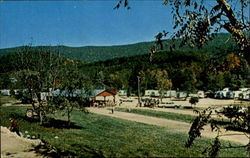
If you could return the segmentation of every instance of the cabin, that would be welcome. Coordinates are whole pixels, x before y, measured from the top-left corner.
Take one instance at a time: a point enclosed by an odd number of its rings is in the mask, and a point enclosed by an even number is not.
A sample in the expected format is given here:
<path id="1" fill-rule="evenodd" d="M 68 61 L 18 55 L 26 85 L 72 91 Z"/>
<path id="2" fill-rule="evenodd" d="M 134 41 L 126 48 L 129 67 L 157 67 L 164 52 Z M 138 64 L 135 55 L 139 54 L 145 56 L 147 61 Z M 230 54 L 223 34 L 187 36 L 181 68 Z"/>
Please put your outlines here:
<path id="1" fill-rule="evenodd" d="M 216 91 L 214 97 L 214 98 L 219 99 L 225 98 L 224 97 L 222 91 Z"/>
<path id="2" fill-rule="evenodd" d="M 119 90 L 118 93 L 119 96 L 127 96 L 127 90 Z"/>
<path id="3" fill-rule="evenodd" d="M 213 97 L 220 99 L 226 98 L 229 99 L 233 99 L 234 97 L 234 95 L 233 90 L 232 92 L 229 88 L 225 88 L 221 91 L 217 91 L 215 92 L 215 96 Z"/>
<path id="4" fill-rule="evenodd" d="M 199 98 L 204 98 L 205 96 L 205 95 L 204 91 L 198 91 L 197 94 Z"/>
<path id="5" fill-rule="evenodd" d="M 1 91 L 0 89 L 1 95 L 7 96 L 10 96 L 11 94 L 9 89 L 2 89 Z"/>
<path id="6" fill-rule="evenodd" d="M 180 91 L 176 93 L 176 98 L 186 98 L 188 95 L 188 93 L 183 91 Z"/>
<path id="7" fill-rule="evenodd" d="M 167 90 L 165 94 L 164 92 L 164 97 L 170 97 L 168 98 L 175 97 L 176 99 L 177 95 L 177 92 L 174 90 L 168 90 L 168 92 Z"/>
<path id="8" fill-rule="evenodd" d="M 233 91 L 233 94 L 235 99 L 239 99 L 241 94 L 242 94 L 242 91 L 238 90 L 237 91 Z"/>
<path id="9" fill-rule="evenodd" d="M 243 89 L 239 89 L 243 92 L 239 94 L 239 99 L 243 100 L 247 100 L 250 101 L 250 88 L 241 88 Z"/>
<path id="10" fill-rule="evenodd" d="M 118 96 L 118 92 L 115 90 L 103 90 L 103 91 L 99 93 L 90 99 L 93 101 L 91 102 L 102 103 L 103 106 L 109 106 L 109 107 L 117 105 L 119 100 Z"/>
<path id="11" fill-rule="evenodd" d="M 145 96 L 158 97 L 160 96 L 160 94 L 158 90 L 145 90 Z"/>
<path id="12" fill-rule="evenodd" d="M 205 96 L 205 92 L 200 90 L 196 93 L 191 93 L 187 96 L 192 97 L 204 98 Z"/>
<path id="13" fill-rule="evenodd" d="M 50 92 L 40 92 L 37 97 L 44 101 L 47 101 L 47 97 L 49 93 Z"/>

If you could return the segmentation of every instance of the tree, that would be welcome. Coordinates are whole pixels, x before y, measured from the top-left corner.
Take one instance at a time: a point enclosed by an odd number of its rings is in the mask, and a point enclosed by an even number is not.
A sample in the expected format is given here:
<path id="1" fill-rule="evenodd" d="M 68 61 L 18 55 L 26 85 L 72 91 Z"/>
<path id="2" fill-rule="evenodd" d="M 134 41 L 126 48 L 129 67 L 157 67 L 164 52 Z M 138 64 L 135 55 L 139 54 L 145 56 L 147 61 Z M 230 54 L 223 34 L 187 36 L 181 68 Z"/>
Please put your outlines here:
<path id="1" fill-rule="evenodd" d="M 100 71 L 97 73 L 97 77 L 98 79 L 97 80 L 99 81 L 97 81 L 100 86 L 100 88 L 106 89 L 105 88 L 106 84 L 105 86 L 105 76 L 103 72 L 104 71 Z"/>
<path id="2" fill-rule="evenodd" d="M 159 45 L 160 46 L 160 50 L 163 50 L 164 46 L 163 48 L 163 43 L 162 38 L 165 37 L 167 37 L 165 36 L 169 33 L 164 31 L 163 32 L 162 34 L 161 32 L 159 33 L 155 36 L 156 42 L 155 43 L 157 47 Z"/>
<path id="3" fill-rule="evenodd" d="M 239 2 L 241 6 L 237 7 L 232 7 L 236 2 L 229 0 L 217 0 L 213 7 L 208 7 L 207 3 L 208 4 L 213 4 L 208 1 L 188 0 L 181 1 L 179 0 L 165 0 L 164 3 L 165 5 L 169 4 L 174 6 L 173 9 L 174 28 L 178 29 L 174 36 L 177 38 L 182 38 L 183 45 L 187 43 L 192 45 L 196 45 L 199 47 L 203 46 L 205 43 L 211 39 L 211 33 L 220 31 L 223 29 L 230 33 L 236 42 L 239 46 L 244 55 L 245 59 L 250 63 L 249 52 L 250 48 L 249 35 L 246 33 L 249 32 L 249 21 L 244 14 L 244 11 L 250 3 L 246 0 L 242 0 Z"/>
<path id="4" fill-rule="evenodd" d="M 224 59 L 221 65 L 223 73 L 224 72 L 229 72 L 241 66 L 241 62 L 240 58 L 236 55 L 231 53 L 232 54 L 228 54 Z"/>
<path id="5" fill-rule="evenodd" d="M 188 67 L 183 69 L 182 69 L 175 74 L 173 78 L 173 81 L 176 87 L 177 86 L 182 90 L 186 90 L 190 92 L 194 91 L 196 88 L 197 81 L 197 77 L 195 72 L 192 68 Z"/>
<path id="6" fill-rule="evenodd" d="M 191 46 L 198 46 L 198 48 L 202 47 L 205 44 L 218 32 L 224 30 L 231 34 L 240 49 L 240 52 L 248 63 L 250 66 L 250 37 L 249 33 L 250 29 L 249 24 L 250 24 L 249 19 L 246 18 L 245 13 L 245 9 L 249 9 L 248 8 L 250 4 L 248 0 L 232 1 L 234 0 L 217 0 L 212 3 L 211 1 L 199 0 L 164 0 L 164 5 L 170 5 L 172 9 L 174 24 L 173 28 L 177 30 L 175 32 L 173 35 L 173 39 L 180 39 L 181 43 L 180 46 L 187 44 Z M 220 124 L 216 120 L 211 117 L 212 111 L 213 109 L 209 108 L 201 112 L 197 111 L 199 115 L 194 121 L 190 129 L 189 134 L 189 138 L 186 144 L 186 147 L 190 147 L 195 139 L 196 138 L 201 136 L 201 131 L 205 125 L 210 123 L 212 130 L 217 130 L 218 134 L 214 141 L 214 143 L 209 150 L 209 157 L 216 157 L 220 149 L 222 149 L 219 139 L 222 135 L 220 135 Z M 231 126 L 237 125 L 244 133 L 249 140 L 249 133 L 250 125 L 249 121 L 250 111 L 250 107 L 248 106 L 247 110 L 239 111 L 231 115 L 236 119 L 233 122 L 228 124 Z M 120 0 L 116 8 L 119 8 L 124 1 L 124 7 L 129 7 L 128 0 Z M 224 81 L 223 72 L 221 72 L 214 75 L 220 75 L 219 81 Z M 250 154 L 250 142 L 246 145 L 240 147 L 245 147 Z M 220 114 L 225 116 L 226 112 L 225 111 Z M 237 2 L 241 5 L 236 7 Z M 227 148 L 235 148 L 230 146 Z M 248 153 L 248 158 L 250 155 Z M 228 66 L 231 68 L 231 65 Z M 222 84 L 218 86 L 222 86 Z"/>
<path id="7" fill-rule="evenodd" d="M 130 89 L 132 93 L 137 93 L 138 95 L 138 89 L 139 91 L 138 86 L 138 76 L 140 76 L 140 73 L 143 68 L 142 67 L 140 63 L 137 63 L 134 67 L 133 65 L 133 69 L 131 71 L 129 76 L 128 77 L 128 89 L 129 87 L 128 91 L 128 93 Z"/>
<path id="8" fill-rule="evenodd" d="M 14 76 L 16 77 L 18 82 L 16 83 L 22 86 L 22 88 L 27 89 L 26 93 L 27 93 L 26 97 L 28 97 L 31 103 L 33 108 L 38 114 L 40 122 L 40 124 L 43 124 L 44 118 L 46 114 L 44 108 L 44 104 L 40 97 L 40 93 L 45 89 L 45 85 L 49 85 L 45 82 L 49 82 L 47 78 L 46 62 L 44 58 L 47 54 L 43 52 L 37 52 L 37 54 L 33 53 L 30 49 L 30 47 L 26 46 L 19 54 L 19 60 L 16 67 L 16 71 Z M 34 103 L 38 102 L 38 105 Z"/>
<path id="9" fill-rule="evenodd" d="M 197 105 L 195 104 L 199 102 L 199 98 L 197 97 L 191 97 L 189 101 L 189 103 L 192 105 L 190 106 L 195 105 Z"/>
<path id="10" fill-rule="evenodd" d="M 13 88 L 12 87 L 12 83 L 10 79 L 10 75 L 5 73 L 1 74 L 0 75 L 0 88 L 3 89 L 7 89 L 9 87 Z"/>
<path id="11" fill-rule="evenodd" d="M 120 89 L 124 89 L 128 88 L 128 71 L 124 71 L 125 70 L 121 71 L 118 71 L 114 73 L 109 74 L 108 78 L 109 77 L 110 86 L 111 88 Z"/>
<path id="12" fill-rule="evenodd" d="M 91 86 L 89 86 L 90 82 L 85 75 L 81 73 L 77 67 L 78 66 L 74 63 L 70 64 L 66 64 L 64 68 L 64 72 L 62 73 L 61 73 L 60 77 L 62 81 L 60 85 L 60 97 L 62 98 L 59 103 L 60 104 L 60 108 L 61 110 L 65 110 L 65 114 L 67 115 L 68 121 L 68 126 L 70 126 L 71 122 L 71 114 L 74 109 L 80 107 L 79 102 L 80 99 L 83 99 L 84 95 L 89 91 L 91 90 Z M 57 102 L 54 102 L 54 105 L 57 106 L 56 104 L 58 104 Z M 84 107 L 83 109 L 85 111 L 86 111 Z"/>
<path id="13" fill-rule="evenodd" d="M 213 131 L 217 132 L 217 136 L 215 138 L 213 143 L 204 150 L 203 154 L 208 154 L 209 157 L 216 157 L 219 155 L 219 151 L 224 149 L 237 148 L 245 148 L 247 152 L 246 158 L 250 156 L 250 120 L 250 107 L 246 108 L 244 108 L 240 106 L 228 106 L 219 111 L 216 111 L 216 108 L 210 108 L 210 107 L 202 111 L 198 111 L 196 110 L 194 111 L 198 113 L 198 115 L 191 125 L 189 132 L 189 137 L 187 141 L 186 142 L 186 147 L 190 147 L 193 145 L 196 138 L 201 137 L 201 133 L 203 129 L 204 126 L 209 125 L 210 125 L 212 131 Z M 247 136 L 246 137 L 249 141 L 247 144 L 239 146 L 233 146 L 229 143 L 228 145 L 222 145 L 220 142 L 220 138 L 228 135 L 225 131 L 225 133 L 222 132 L 221 128 L 225 128 L 227 132 L 227 130 L 236 130 L 241 132 L 239 135 Z M 226 118 L 230 120 L 230 122 L 225 121 L 225 117 Z M 218 117 L 210 117 L 214 115 Z M 215 114 L 213 114 L 213 111 L 215 111 Z"/>
<path id="14" fill-rule="evenodd" d="M 225 82 L 224 78 L 223 73 L 219 72 L 218 74 L 208 73 L 207 74 L 207 84 L 206 86 L 208 90 L 217 91 L 219 89 L 223 89 L 221 88 L 225 87 Z"/>
<path id="15" fill-rule="evenodd" d="M 188 44 L 192 46 L 196 46 L 201 47 L 205 44 L 212 39 L 213 34 L 221 31 L 222 29 L 226 31 L 231 34 L 235 41 L 238 45 L 246 60 L 250 65 L 250 38 L 249 33 L 250 29 L 249 24 L 249 18 L 248 20 L 245 14 L 245 10 L 249 7 L 249 0 L 232 1 L 234 0 L 216 0 L 215 3 L 211 3 L 211 1 L 199 0 L 164 0 L 163 4 L 167 6 L 171 6 L 173 15 L 174 24 L 173 28 L 176 30 L 172 37 L 174 39 L 181 38 L 181 45 Z M 118 5 L 114 8 L 116 9 L 120 7 L 123 3 L 125 8 L 130 8 L 127 0 L 120 0 Z M 234 7 L 237 3 L 239 1 L 239 6 Z"/>
<path id="16" fill-rule="evenodd" d="M 168 74 L 166 70 L 156 70 L 155 74 L 155 78 L 157 83 L 157 87 L 155 87 L 159 90 L 160 96 L 161 101 L 162 101 L 163 95 L 165 91 L 170 89 L 171 86 L 172 88 L 172 83 L 170 79 L 168 78 Z"/>
<path id="17" fill-rule="evenodd" d="M 13 56 L 14 60 L 16 58 L 18 59 L 11 61 L 13 66 L 13 70 L 12 77 L 16 79 L 15 86 L 16 87 L 26 90 L 23 92 L 19 92 L 19 97 L 21 98 L 25 97 L 32 105 L 33 110 L 39 115 L 40 124 L 43 124 L 45 117 L 50 110 L 41 98 L 41 92 L 45 92 L 52 88 L 54 84 L 54 79 L 57 75 L 61 64 L 61 58 L 44 51 L 42 47 L 38 47 L 36 51 L 33 51 L 31 46 L 25 46 L 20 49 L 16 56 Z"/>

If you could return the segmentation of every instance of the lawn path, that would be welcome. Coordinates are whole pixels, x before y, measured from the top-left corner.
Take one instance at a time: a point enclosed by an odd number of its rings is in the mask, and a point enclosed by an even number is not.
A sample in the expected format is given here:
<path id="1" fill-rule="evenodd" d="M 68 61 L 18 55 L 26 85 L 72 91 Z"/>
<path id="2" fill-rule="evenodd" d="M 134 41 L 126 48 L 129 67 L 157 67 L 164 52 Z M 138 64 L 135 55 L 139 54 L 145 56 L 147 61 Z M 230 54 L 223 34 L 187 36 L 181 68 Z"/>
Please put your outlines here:
<path id="1" fill-rule="evenodd" d="M 165 127 L 171 131 L 175 132 L 188 133 L 189 129 L 190 129 L 191 123 L 187 123 L 179 121 L 172 120 L 154 117 L 136 114 L 132 113 L 125 112 L 121 112 L 115 111 L 112 115 L 111 110 L 104 108 L 88 108 L 89 111 L 93 113 L 104 115 L 106 116 L 118 118 L 127 120 L 132 121 L 158 126 Z M 223 130 L 223 134 L 230 134 L 230 136 L 227 136 L 221 137 L 221 139 L 238 143 L 246 145 L 249 141 L 246 136 L 242 135 L 231 135 L 234 134 L 242 134 L 239 132 L 231 131 L 227 131 Z M 216 132 L 211 132 L 211 129 L 207 125 L 204 130 L 202 132 L 202 137 L 210 138 L 214 138 L 216 136 Z"/>

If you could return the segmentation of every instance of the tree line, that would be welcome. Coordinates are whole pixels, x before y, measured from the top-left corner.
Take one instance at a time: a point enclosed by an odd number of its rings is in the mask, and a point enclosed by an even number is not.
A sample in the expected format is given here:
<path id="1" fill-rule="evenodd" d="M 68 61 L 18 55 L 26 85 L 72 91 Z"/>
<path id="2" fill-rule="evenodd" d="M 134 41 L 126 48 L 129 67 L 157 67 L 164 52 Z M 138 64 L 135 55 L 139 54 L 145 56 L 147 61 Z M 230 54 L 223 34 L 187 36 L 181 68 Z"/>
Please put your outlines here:
<path id="1" fill-rule="evenodd" d="M 116 59 L 88 64 L 81 64 L 81 71 L 84 73 L 88 73 L 91 77 L 97 81 L 102 78 L 104 85 L 111 88 L 128 90 L 132 93 L 137 93 L 137 75 L 141 78 L 140 82 L 142 91 L 149 89 L 177 89 L 190 92 L 193 92 L 197 90 L 210 90 L 214 91 L 219 90 L 225 87 L 229 87 L 233 90 L 247 86 L 249 82 L 249 67 L 245 59 L 233 52 L 228 52 L 221 56 L 207 54 L 196 52 L 174 51 L 173 52 L 167 51 L 160 51 L 154 55 L 152 61 L 149 61 L 150 55 L 143 55 L 125 58 L 118 58 Z M 101 77 L 99 73 L 103 74 Z"/>
<path id="2" fill-rule="evenodd" d="M 110 60 L 91 63 L 89 64 L 64 58 L 48 52 L 29 52 L 25 51 L 17 54 L 4 56 L 0 58 L 1 62 L 1 83 L 0 88 L 24 88 L 28 83 L 23 85 L 16 82 L 14 85 L 11 79 L 16 77 L 20 72 L 24 71 L 23 73 L 38 71 L 40 75 L 39 77 L 42 83 L 39 83 L 40 89 L 44 89 L 44 84 L 48 87 L 54 87 L 55 81 L 59 81 L 62 80 L 63 73 L 66 77 L 67 71 L 73 71 L 77 74 L 81 74 L 85 76 L 85 80 L 92 89 L 104 89 L 102 88 L 121 89 L 128 90 L 128 92 L 137 94 L 137 86 L 138 82 L 137 77 L 140 77 L 141 90 L 142 92 L 147 89 L 157 89 L 161 91 L 169 89 L 178 89 L 184 91 L 193 92 L 197 90 L 210 90 L 215 91 L 225 87 L 229 87 L 234 90 L 245 87 L 249 84 L 249 67 L 245 59 L 236 53 L 231 52 L 227 52 L 222 56 L 212 55 L 207 53 L 179 51 L 160 51 L 154 54 L 152 61 L 149 60 L 150 54 L 131 57 L 118 58 Z M 69 78 L 72 83 L 74 81 Z"/>

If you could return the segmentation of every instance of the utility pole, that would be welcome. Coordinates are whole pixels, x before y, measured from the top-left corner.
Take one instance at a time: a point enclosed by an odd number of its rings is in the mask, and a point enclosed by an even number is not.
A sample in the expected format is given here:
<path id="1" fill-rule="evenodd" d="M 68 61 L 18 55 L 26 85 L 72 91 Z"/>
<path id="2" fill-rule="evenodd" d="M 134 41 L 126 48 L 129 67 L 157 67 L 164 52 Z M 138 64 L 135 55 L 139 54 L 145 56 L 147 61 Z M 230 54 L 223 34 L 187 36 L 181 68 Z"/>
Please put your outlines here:
<path id="1" fill-rule="evenodd" d="M 140 76 L 137 76 L 138 82 L 138 101 L 139 107 L 141 107 L 141 103 L 140 94 Z"/>

